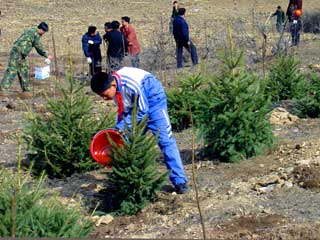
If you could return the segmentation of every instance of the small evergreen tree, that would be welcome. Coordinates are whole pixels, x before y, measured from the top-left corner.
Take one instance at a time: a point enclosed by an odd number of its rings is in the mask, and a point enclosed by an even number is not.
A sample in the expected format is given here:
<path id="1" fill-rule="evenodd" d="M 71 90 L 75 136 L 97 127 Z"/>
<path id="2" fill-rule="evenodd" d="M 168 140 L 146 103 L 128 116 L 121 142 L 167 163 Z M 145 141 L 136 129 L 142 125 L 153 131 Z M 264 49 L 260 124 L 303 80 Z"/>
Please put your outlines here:
<path id="1" fill-rule="evenodd" d="M 113 126 L 115 122 L 111 119 L 112 115 L 103 113 L 97 114 L 93 114 L 93 103 L 89 96 L 85 94 L 83 86 L 77 84 L 70 78 L 66 87 L 60 87 L 62 98 L 58 99 L 54 98 L 47 98 L 47 110 L 48 114 L 46 116 L 29 111 L 26 124 L 24 138 L 27 143 L 28 159 L 34 162 L 33 173 L 39 175 L 44 170 L 49 176 L 58 177 L 64 177 L 69 176 L 76 172 L 81 172 L 96 168 L 97 164 L 93 162 L 89 150 L 91 139 L 97 131 Z"/>
<path id="2" fill-rule="evenodd" d="M 37 180 L 31 180 L 29 171 L 24 177 L 8 171 L 4 169 L 0 169 L 0 237 L 39 238 L 49 237 L 50 238 L 74 238 L 87 237 L 92 230 L 93 224 L 86 217 L 84 213 L 79 206 L 72 207 L 61 204 L 56 196 L 53 196 L 48 190 L 43 187 L 44 179 L 43 175 Z"/>
<path id="3" fill-rule="evenodd" d="M 312 74 L 311 75 L 310 83 L 308 86 L 308 91 L 306 95 L 302 98 L 298 100 L 297 99 L 296 110 L 295 108 L 296 114 L 300 117 L 320 118 L 320 78 L 319 74 L 315 73 Z"/>
<path id="4" fill-rule="evenodd" d="M 307 82 L 303 74 L 299 71 L 298 67 L 298 63 L 293 56 L 288 56 L 282 55 L 278 57 L 278 58 L 276 63 L 272 66 L 268 78 L 267 91 L 270 96 L 272 101 L 276 101 L 292 99 L 298 99 L 305 95 Z"/>
<path id="5" fill-rule="evenodd" d="M 113 209 L 108 209 L 122 215 L 131 215 L 135 214 L 144 208 L 150 200 L 151 200 L 155 197 L 155 193 L 159 190 L 164 182 L 167 173 L 158 174 L 156 161 L 158 158 L 158 152 L 156 148 L 157 142 L 157 138 L 149 134 L 145 134 L 147 120 L 147 116 L 139 123 L 137 123 L 136 112 L 136 108 L 135 106 L 132 115 L 132 126 L 126 128 L 124 132 L 126 140 L 125 139 L 123 147 L 116 147 L 113 143 L 113 149 L 112 153 L 113 163 L 112 172 L 109 179 L 112 184 L 114 189 L 111 195 L 111 201 L 113 204 Z"/>
<path id="6" fill-rule="evenodd" d="M 268 120 L 268 112 L 269 100 L 265 98 L 265 86 L 257 77 L 247 72 L 244 68 L 242 63 L 243 53 L 237 54 L 233 47 L 232 39 L 230 32 L 229 47 L 220 58 L 224 63 L 224 67 L 219 75 L 212 79 L 210 79 L 208 88 L 204 90 L 199 110 L 194 114 L 196 119 L 198 129 L 205 142 L 207 152 L 224 160 L 235 162 L 261 153 L 263 147 L 272 145 L 273 139 L 272 128 Z"/>
<path id="7" fill-rule="evenodd" d="M 199 74 L 197 75 L 192 75 L 187 77 L 180 80 L 178 88 L 174 89 L 169 89 L 167 92 L 168 109 L 171 122 L 173 129 L 177 131 L 182 131 L 190 126 L 190 108 L 193 113 L 199 108 L 200 100 L 199 96 L 203 95 L 203 88 L 205 85 L 205 79 Z"/>

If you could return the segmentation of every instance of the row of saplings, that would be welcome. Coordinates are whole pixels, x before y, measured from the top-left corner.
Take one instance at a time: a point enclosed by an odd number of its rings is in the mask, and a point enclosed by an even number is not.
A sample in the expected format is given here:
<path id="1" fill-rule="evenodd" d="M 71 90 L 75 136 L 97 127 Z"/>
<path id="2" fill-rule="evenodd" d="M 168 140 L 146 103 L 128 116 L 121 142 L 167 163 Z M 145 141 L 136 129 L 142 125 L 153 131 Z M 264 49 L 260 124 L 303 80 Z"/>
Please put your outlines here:
<path id="1" fill-rule="evenodd" d="M 19 170 L 16 174 L 0 168 L 0 237 L 84 237 L 89 235 L 94 225 L 80 208 L 68 206 L 62 207 L 58 198 L 43 187 L 44 173 L 51 178 L 62 178 L 78 173 L 100 168 L 93 162 L 88 150 L 91 139 L 98 130 L 114 127 L 114 114 L 105 114 L 105 109 L 98 110 L 94 108 L 91 97 L 85 94 L 83 87 L 74 83 L 71 76 L 65 87 L 61 87 L 61 98 L 47 98 L 46 114 L 36 113 L 29 108 L 23 138 L 27 144 L 28 159 L 32 165 L 27 173 Z M 267 77 L 263 79 L 246 70 L 242 62 L 242 54 L 232 50 L 224 53 L 221 59 L 224 63 L 220 73 L 210 76 L 192 76 L 181 80 L 179 88 L 168 91 L 168 105 L 173 126 L 177 131 L 190 127 L 190 119 L 192 114 L 195 128 L 204 141 L 203 153 L 212 159 L 217 158 L 221 160 L 236 162 L 261 153 L 266 149 L 272 147 L 274 140 L 271 123 L 267 120 L 272 109 L 272 103 L 287 99 L 293 99 L 296 107 L 295 111 L 301 116 L 320 117 L 320 83 L 319 76 L 312 74 L 307 77 L 299 72 L 297 62 L 291 56 L 280 56 L 273 65 Z M 155 137 L 144 133 L 146 119 L 139 123 L 133 118 L 132 128 L 125 131 L 126 139 L 123 148 L 114 148 L 112 173 L 108 175 L 107 193 L 99 213 L 109 213 L 117 215 L 128 215 L 135 214 L 144 208 L 150 200 L 154 200 L 157 192 L 165 181 L 167 172 L 159 172 L 157 166 L 158 154 Z M 229 49 L 233 49 L 232 44 Z"/>

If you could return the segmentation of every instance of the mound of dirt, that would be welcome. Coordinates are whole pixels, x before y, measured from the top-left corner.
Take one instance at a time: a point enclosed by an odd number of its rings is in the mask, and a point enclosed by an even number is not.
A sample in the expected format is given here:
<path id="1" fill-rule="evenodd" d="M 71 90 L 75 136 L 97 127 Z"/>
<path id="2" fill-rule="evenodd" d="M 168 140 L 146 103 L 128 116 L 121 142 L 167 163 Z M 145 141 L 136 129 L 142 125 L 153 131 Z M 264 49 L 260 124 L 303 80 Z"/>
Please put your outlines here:
<path id="1" fill-rule="evenodd" d="M 289 113 L 286 109 L 280 107 L 276 107 L 271 113 L 270 119 L 271 124 L 278 125 L 290 125 L 296 123 L 299 119 L 298 117 L 294 115 Z"/>

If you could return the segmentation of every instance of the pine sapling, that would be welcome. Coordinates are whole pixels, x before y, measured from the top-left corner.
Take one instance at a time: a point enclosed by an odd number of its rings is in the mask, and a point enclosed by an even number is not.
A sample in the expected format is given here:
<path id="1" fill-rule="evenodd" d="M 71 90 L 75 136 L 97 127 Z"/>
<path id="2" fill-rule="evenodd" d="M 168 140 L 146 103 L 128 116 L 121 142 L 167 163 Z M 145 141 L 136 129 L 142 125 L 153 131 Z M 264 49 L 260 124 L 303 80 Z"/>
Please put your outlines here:
<path id="1" fill-rule="evenodd" d="M 113 211 L 121 215 L 133 215 L 140 211 L 156 196 L 156 192 L 160 189 L 168 173 L 158 173 L 157 166 L 158 152 L 156 148 L 157 142 L 157 138 L 156 137 L 146 133 L 147 117 L 143 118 L 138 124 L 136 116 L 137 112 L 136 105 L 133 109 L 132 118 L 132 123 L 130 127 L 126 124 L 124 132 L 125 139 L 123 147 L 117 147 L 114 143 L 112 152 L 113 163 L 112 172 L 110 175 L 110 181 L 114 188 L 112 195 Z"/>

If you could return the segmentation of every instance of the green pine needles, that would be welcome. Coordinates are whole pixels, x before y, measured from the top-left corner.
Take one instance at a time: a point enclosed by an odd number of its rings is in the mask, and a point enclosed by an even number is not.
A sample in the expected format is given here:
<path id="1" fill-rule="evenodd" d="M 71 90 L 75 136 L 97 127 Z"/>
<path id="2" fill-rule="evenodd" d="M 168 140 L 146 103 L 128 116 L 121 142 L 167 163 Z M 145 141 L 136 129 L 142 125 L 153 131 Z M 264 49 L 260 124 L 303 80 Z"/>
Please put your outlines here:
<path id="1" fill-rule="evenodd" d="M 199 74 L 197 75 L 192 75 L 184 78 L 179 81 L 179 87 L 175 89 L 169 89 L 167 92 L 168 109 L 172 126 L 175 131 L 181 131 L 188 128 L 190 125 L 190 108 L 193 113 L 199 108 L 199 104 L 201 104 L 199 96 L 203 94 L 202 90 L 206 82 L 206 80 Z"/>
<path id="2" fill-rule="evenodd" d="M 296 101 L 296 108 L 295 110 L 297 115 L 304 118 L 306 117 L 315 118 L 319 118 L 320 116 L 320 77 L 319 73 L 312 73 L 310 77 L 307 94 L 302 98 Z"/>
<path id="3" fill-rule="evenodd" d="M 0 170 L 0 237 L 41 238 L 41 237 L 58 238 L 66 238 L 75 237 L 73 238 L 87 237 L 92 230 L 93 224 L 87 219 L 82 211 L 80 206 L 71 207 L 62 205 L 55 196 L 48 197 L 49 191 L 43 187 L 44 179 L 43 175 L 37 180 L 33 181 L 30 177 L 30 171 L 23 178 L 19 174 L 11 173 L 4 169 Z"/>
<path id="4" fill-rule="evenodd" d="M 268 78 L 268 82 L 267 87 L 268 95 L 272 97 L 271 101 L 276 101 L 292 99 L 298 99 L 304 96 L 306 92 L 306 88 L 307 82 L 303 74 L 299 71 L 298 66 L 299 63 L 295 60 L 293 56 L 288 56 L 282 55 L 278 57 L 277 61 L 271 68 Z"/>
<path id="5" fill-rule="evenodd" d="M 62 97 L 58 99 L 54 98 L 51 99 L 47 98 L 47 115 L 42 115 L 29 111 L 24 134 L 24 138 L 27 143 L 28 159 L 34 162 L 33 173 L 39 176 L 43 170 L 50 176 L 59 178 L 69 176 L 76 172 L 82 172 L 96 168 L 97 164 L 92 161 L 89 150 L 91 139 L 97 131 L 113 126 L 114 122 L 112 115 L 103 113 L 99 114 L 93 113 L 93 103 L 89 96 L 85 94 L 83 86 L 77 84 L 70 78 L 66 87 L 60 87 Z"/>
<path id="6" fill-rule="evenodd" d="M 157 142 L 157 138 L 151 135 L 145 133 L 148 118 L 146 117 L 139 123 L 137 123 L 136 113 L 138 113 L 135 106 L 132 115 L 132 126 L 126 126 L 124 133 L 126 140 L 124 143 L 123 147 L 118 148 L 114 145 L 112 157 L 113 161 L 112 173 L 110 175 L 110 181 L 114 189 L 111 195 L 112 206 L 115 213 L 121 215 L 133 215 L 140 211 L 155 197 L 156 191 L 160 190 L 168 174 L 167 172 L 161 174 L 158 173 L 156 160 L 158 159 L 158 152 L 156 148 Z"/>
<path id="7" fill-rule="evenodd" d="M 224 67 L 219 75 L 208 81 L 209 86 L 204 91 L 202 98 L 202 106 L 195 114 L 198 130 L 203 137 L 206 146 L 206 150 L 210 155 L 215 156 L 222 160 L 236 162 L 260 154 L 265 146 L 271 146 L 273 142 L 273 137 L 272 128 L 268 120 L 269 108 L 269 99 L 265 98 L 265 87 L 262 81 L 252 74 L 248 73 L 244 68 L 242 63 L 243 53 L 237 54 L 233 47 L 232 38 L 230 32 L 229 43 L 229 48 L 222 54 L 221 59 L 224 63 Z"/>

